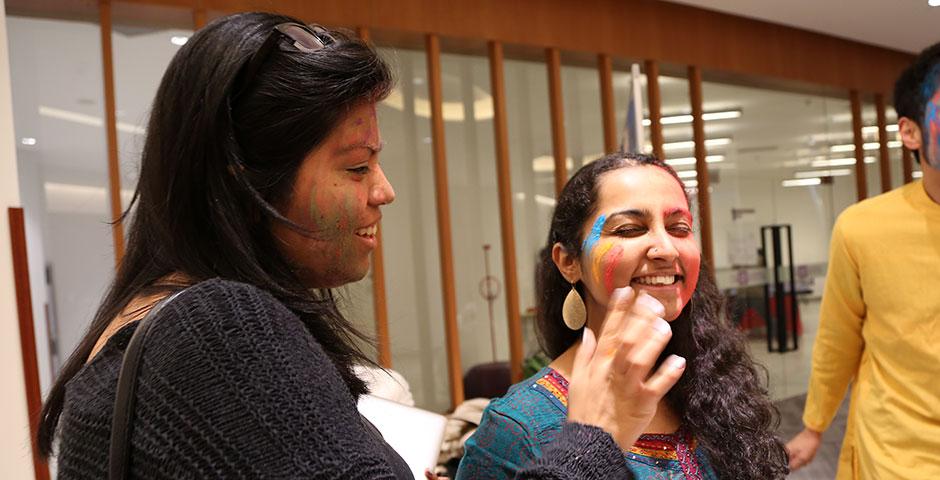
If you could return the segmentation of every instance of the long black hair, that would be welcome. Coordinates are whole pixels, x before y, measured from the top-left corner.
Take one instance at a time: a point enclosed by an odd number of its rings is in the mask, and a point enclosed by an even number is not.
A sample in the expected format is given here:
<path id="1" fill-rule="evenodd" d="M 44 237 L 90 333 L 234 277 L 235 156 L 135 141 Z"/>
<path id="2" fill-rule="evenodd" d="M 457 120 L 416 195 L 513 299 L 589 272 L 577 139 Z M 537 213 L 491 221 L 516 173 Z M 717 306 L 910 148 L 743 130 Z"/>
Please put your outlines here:
<path id="1" fill-rule="evenodd" d="M 730 324 L 722 295 L 716 286 L 708 267 L 704 263 L 696 288 L 690 301 L 672 323 L 673 335 L 661 358 L 675 353 L 687 359 L 686 371 L 665 399 L 708 453 L 710 460 L 722 478 L 737 479 L 778 479 L 787 475 L 787 455 L 782 442 L 773 434 L 780 418 L 758 373 L 758 368 L 749 355 L 743 335 Z M 562 304 L 571 286 L 564 278 L 552 259 L 551 251 L 554 244 L 559 243 L 575 257 L 581 256 L 582 226 L 595 212 L 600 178 L 605 173 L 622 168 L 649 166 L 663 169 L 685 187 L 672 168 L 653 156 L 616 153 L 606 156 L 581 168 L 569 181 L 558 198 L 546 247 L 541 251 L 536 276 L 538 306 L 537 313 L 537 328 L 540 344 L 550 357 L 555 358 L 573 345 L 581 336 L 581 332 L 569 329 L 562 320 Z M 584 286 L 579 281 L 576 287 L 585 294 Z"/>
<path id="2" fill-rule="evenodd" d="M 272 222 L 286 221 L 273 207 L 286 198 L 303 159 L 331 133 L 350 109 L 362 103 L 381 101 L 393 85 L 389 68 L 370 46 L 341 31 L 328 31 L 333 40 L 310 54 L 291 47 L 291 40 L 282 37 L 251 78 L 244 78 L 245 65 L 276 26 L 286 22 L 304 23 L 294 18 L 263 13 L 244 13 L 217 19 L 195 34 L 175 55 L 164 75 L 152 106 L 132 208 L 126 252 L 114 279 L 82 340 L 64 365 L 43 406 L 37 442 L 43 455 L 50 456 L 57 426 L 63 406 L 65 385 L 83 367 L 100 336 L 133 298 L 183 289 L 183 282 L 164 280 L 174 274 L 190 283 L 216 277 L 247 283 L 268 291 L 298 315 L 335 364 L 353 394 L 365 393 L 365 384 L 351 372 L 352 363 L 370 362 L 353 341 L 366 338 L 341 316 L 330 290 L 311 290 L 304 287 L 291 264 L 279 250 L 271 232 Z"/>

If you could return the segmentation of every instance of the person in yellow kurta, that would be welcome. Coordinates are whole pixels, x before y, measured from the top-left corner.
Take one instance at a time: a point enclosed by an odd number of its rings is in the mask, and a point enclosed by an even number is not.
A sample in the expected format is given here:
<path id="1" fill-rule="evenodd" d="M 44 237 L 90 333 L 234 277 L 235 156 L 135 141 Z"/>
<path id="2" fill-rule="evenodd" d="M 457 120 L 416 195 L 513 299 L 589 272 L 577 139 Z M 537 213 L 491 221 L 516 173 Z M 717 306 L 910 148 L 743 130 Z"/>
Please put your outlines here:
<path id="1" fill-rule="evenodd" d="M 839 217 L 832 233 L 829 269 L 820 312 L 820 324 L 813 351 L 812 369 L 803 420 L 805 429 L 787 444 L 793 471 L 811 461 L 819 446 L 821 433 L 828 428 L 851 382 L 851 397 L 847 425 L 839 461 L 837 479 L 940 479 L 940 87 L 940 43 L 925 50 L 901 76 L 895 86 L 895 102 L 903 144 L 918 156 L 924 178 L 847 208 Z"/>

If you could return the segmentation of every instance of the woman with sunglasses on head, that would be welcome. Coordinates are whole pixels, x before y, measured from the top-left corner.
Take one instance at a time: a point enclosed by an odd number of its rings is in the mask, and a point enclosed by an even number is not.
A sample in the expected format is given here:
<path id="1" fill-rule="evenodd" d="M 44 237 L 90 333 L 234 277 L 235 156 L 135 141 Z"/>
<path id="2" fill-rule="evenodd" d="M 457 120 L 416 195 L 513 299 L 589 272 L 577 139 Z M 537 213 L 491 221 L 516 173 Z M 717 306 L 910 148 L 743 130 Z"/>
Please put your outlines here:
<path id="1" fill-rule="evenodd" d="M 616 309 L 616 297 L 626 288 L 655 314 L 654 327 L 669 342 L 660 362 L 667 365 L 682 357 L 689 363 L 681 379 L 658 404 L 650 424 L 636 443 L 625 446 L 621 459 L 640 479 L 779 479 L 787 473 L 787 459 L 782 442 L 773 434 L 777 415 L 758 376 L 741 335 L 728 323 L 720 294 L 708 274 L 700 274 L 701 254 L 693 233 L 690 203 L 681 181 L 671 167 L 652 156 L 614 153 L 585 166 L 572 177 L 558 198 L 548 238 L 537 268 L 538 332 L 541 345 L 553 361 L 534 376 L 512 387 L 505 397 L 493 401 L 484 413 L 480 426 L 467 443 L 457 479 L 512 479 L 526 462 L 556 454 L 549 449 L 570 414 L 574 366 L 582 348 L 581 329 L 605 329 L 611 309 Z M 630 423 L 629 415 L 620 419 Z"/>
<path id="2" fill-rule="evenodd" d="M 42 454 L 57 456 L 59 478 L 411 478 L 407 465 L 356 410 L 356 398 L 367 390 L 351 367 L 370 362 L 353 341 L 361 336 L 339 312 L 330 290 L 365 277 L 382 208 L 396 197 L 377 160 L 382 144 L 376 120 L 376 105 L 392 87 L 389 69 L 372 48 L 349 36 L 277 15 L 248 12 L 219 19 L 195 34 L 170 62 L 153 103 L 130 220 L 126 255 L 84 338 L 64 366 L 43 407 L 38 442 Z M 573 366 L 569 423 L 552 447 L 559 453 L 520 470 L 519 478 L 627 478 L 630 474 L 619 460 L 621 447 L 631 444 L 647 424 L 660 397 L 680 378 L 682 368 L 661 368 L 651 375 L 651 365 L 666 341 L 647 335 L 652 323 L 633 297 L 626 296 L 597 337 L 586 330 L 583 349 Z M 634 421 L 617 420 L 626 413 Z"/>

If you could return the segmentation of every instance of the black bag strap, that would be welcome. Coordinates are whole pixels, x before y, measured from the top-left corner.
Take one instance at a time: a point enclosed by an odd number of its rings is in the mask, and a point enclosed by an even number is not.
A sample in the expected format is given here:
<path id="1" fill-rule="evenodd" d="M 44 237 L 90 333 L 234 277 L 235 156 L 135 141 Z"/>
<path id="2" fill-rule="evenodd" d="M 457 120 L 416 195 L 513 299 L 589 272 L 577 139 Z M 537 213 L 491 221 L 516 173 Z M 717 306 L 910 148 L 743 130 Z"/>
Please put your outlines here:
<path id="1" fill-rule="evenodd" d="M 124 353 L 121 368 L 119 375 L 112 421 L 109 454 L 109 480 L 119 480 L 128 478 L 130 442 L 136 397 L 137 377 L 143 352 L 143 348 L 158 312 L 186 289 L 165 297 L 154 306 L 140 322 L 132 336 Z"/>

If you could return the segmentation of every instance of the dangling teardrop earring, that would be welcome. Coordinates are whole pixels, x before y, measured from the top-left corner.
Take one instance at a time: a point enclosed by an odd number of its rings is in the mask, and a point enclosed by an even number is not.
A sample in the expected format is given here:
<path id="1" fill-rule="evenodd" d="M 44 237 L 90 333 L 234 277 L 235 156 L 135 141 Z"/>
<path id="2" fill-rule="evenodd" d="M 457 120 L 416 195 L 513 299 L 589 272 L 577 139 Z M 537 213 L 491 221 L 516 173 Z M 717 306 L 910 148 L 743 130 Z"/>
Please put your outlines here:
<path id="1" fill-rule="evenodd" d="M 585 325 L 586 319 L 586 306 L 581 296 L 573 283 L 572 287 L 563 304 L 562 316 L 566 326 L 572 330 L 579 330 Z"/>

